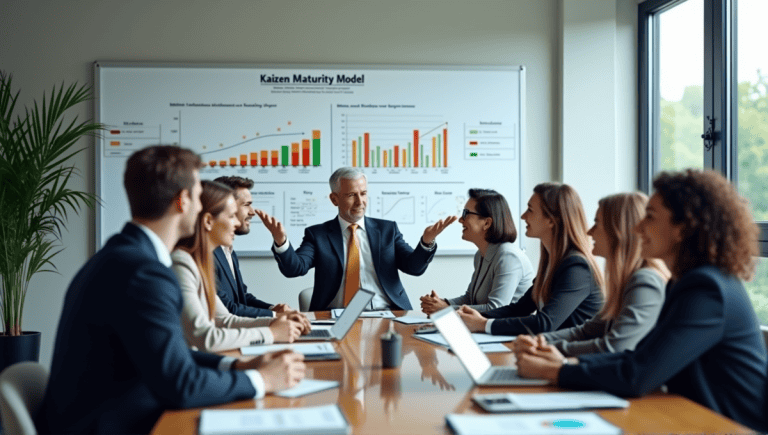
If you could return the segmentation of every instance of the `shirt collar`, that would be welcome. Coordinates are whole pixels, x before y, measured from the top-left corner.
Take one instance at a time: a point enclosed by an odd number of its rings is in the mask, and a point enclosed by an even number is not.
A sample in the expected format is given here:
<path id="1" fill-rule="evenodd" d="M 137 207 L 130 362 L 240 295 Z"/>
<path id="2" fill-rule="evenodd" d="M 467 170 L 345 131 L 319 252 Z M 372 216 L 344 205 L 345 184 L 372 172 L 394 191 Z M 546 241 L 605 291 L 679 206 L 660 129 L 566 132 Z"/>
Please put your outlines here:
<path id="1" fill-rule="evenodd" d="M 131 222 L 135 225 L 145 233 L 150 240 L 154 248 L 157 255 L 158 259 L 161 263 L 167 267 L 171 267 L 172 261 L 170 254 L 167 248 L 163 242 L 157 234 L 153 231 L 147 227 L 141 224 L 135 222 Z"/>
<path id="2" fill-rule="evenodd" d="M 222 251 L 230 256 L 232 255 L 233 251 L 233 246 L 234 245 L 230 246 L 221 245 Z"/>
<path id="3" fill-rule="evenodd" d="M 343 235 L 347 229 L 352 223 L 349 222 L 344 219 L 339 215 L 338 220 L 340 224 L 342 232 Z M 355 224 L 357 224 L 359 228 L 365 231 L 365 218 L 363 217 L 364 218 L 360 220 Z"/>

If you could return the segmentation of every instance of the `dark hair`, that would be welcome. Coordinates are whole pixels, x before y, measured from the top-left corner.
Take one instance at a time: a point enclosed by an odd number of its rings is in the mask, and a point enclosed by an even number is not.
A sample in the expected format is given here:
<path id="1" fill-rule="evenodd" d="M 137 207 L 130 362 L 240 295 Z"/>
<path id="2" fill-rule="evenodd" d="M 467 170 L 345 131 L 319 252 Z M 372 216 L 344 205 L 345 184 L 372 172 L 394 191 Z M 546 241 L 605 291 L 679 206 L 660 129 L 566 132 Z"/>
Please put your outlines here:
<path id="1" fill-rule="evenodd" d="M 189 253 L 193 258 L 199 270 L 208 304 L 210 320 L 214 318 L 215 311 L 216 290 L 214 274 L 213 256 L 208 246 L 208 238 L 204 232 L 203 221 L 205 214 L 211 214 L 215 219 L 224 209 L 228 199 L 235 192 L 228 186 L 211 180 L 201 180 L 202 192 L 200 197 L 202 209 L 197 218 L 194 228 L 194 234 L 178 241 L 175 247 Z"/>
<path id="2" fill-rule="evenodd" d="M 515 242 L 517 238 L 517 231 L 507 202 L 503 196 L 494 190 L 473 188 L 468 191 L 469 197 L 476 201 L 476 211 L 483 217 L 488 217 L 492 218 L 492 223 L 485 235 L 485 240 L 490 243 L 494 243 Z"/>
<path id="3" fill-rule="evenodd" d="M 653 182 L 654 189 L 661 197 L 665 206 L 671 211 L 673 224 L 683 224 L 682 237 L 672 273 L 677 277 L 694 268 L 707 264 L 716 266 L 725 273 L 747 280 L 753 277 L 756 266 L 754 258 L 759 254 L 758 243 L 759 228 L 753 219 L 748 202 L 727 179 L 715 171 L 687 169 L 681 172 L 662 172 Z"/>
<path id="4" fill-rule="evenodd" d="M 248 178 L 241 177 L 237 176 L 222 176 L 215 179 L 214 181 L 221 183 L 227 186 L 236 191 L 236 190 L 241 188 L 245 188 L 250 190 L 254 185 L 254 181 Z M 235 191 L 235 197 L 237 197 L 237 193 Z"/>
<path id="5" fill-rule="evenodd" d="M 132 154 L 127 162 L 124 177 L 124 183 L 131 211 L 132 218 L 157 219 L 163 216 L 174 201 L 183 190 L 191 191 L 195 182 L 195 171 L 203 167 L 201 158 L 190 150 L 174 146 L 155 145 L 139 150 Z"/>

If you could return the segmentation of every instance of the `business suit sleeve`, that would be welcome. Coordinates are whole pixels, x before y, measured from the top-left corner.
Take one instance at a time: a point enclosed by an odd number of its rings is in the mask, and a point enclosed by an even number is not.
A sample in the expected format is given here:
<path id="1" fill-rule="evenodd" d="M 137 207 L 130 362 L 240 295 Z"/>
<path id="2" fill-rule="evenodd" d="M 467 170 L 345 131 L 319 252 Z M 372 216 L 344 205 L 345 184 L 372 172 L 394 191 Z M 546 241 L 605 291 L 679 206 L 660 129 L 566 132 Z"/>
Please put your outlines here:
<path id="1" fill-rule="evenodd" d="M 553 277 L 551 294 L 548 302 L 534 314 L 525 317 L 496 319 L 491 326 L 492 333 L 496 335 L 517 335 L 528 333 L 523 324 L 534 333 L 540 333 L 553 331 L 560 327 L 576 309 L 590 294 L 594 279 L 588 264 L 576 256 L 569 256 L 563 261 Z"/>
<path id="2" fill-rule="evenodd" d="M 212 356 L 204 357 L 200 356 L 194 357 L 186 346 L 177 312 L 181 301 L 173 274 L 158 262 L 141 267 L 131 278 L 120 310 L 115 310 L 110 315 L 116 317 L 116 321 L 112 323 L 129 358 L 138 371 L 137 376 L 141 377 L 157 397 L 170 408 L 186 408 L 216 405 L 228 401 L 252 398 L 256 393 L 247 375 L 239 371 L 220 371 L 207 368 L 219 361 L 220 357 Z M 198 365 L 197 361 L 204 363 L 207 367 Z"/>
<path id="3" fill-rule="evenodd" d="M 499 319 L 525 316 L 530 314 L 536 310 L 536 305 L 533 301 L 532 294 L 533 287 L 531 287 L 517 302 L 480 313 L 486 318 Z"/>
<path id="4" fill-rule="evenodd" d="M 252 294 L 247 292 L 247 287 L 244 285 L 245 296 L 246 300 L 246 305 L 249 307 L 256 308 L 263 312 L 263 311 L 267 311 L 267 314 L 264 314 L 264 316 L 272 316 L 272 312 L 269 308 L 274 304 L 270 304 L 257 298 Z"/>
<path id="5" fill-rule="evenodd" d="M 273 313 L 271 310 L 259 308 L 242 304 L 237 304 L 232 298 L 228 292 L 218 289 L 217 295 L 228 311 L 235 315 L 243 317 L 272 317 Z"/>
<path id="6" fill-rule="evenodd" d="M 477 311 L 484 312 L 505 306 L 510 302 L 523 275 L 523 265 L 513 253 L 508 251 L 500 251 L 491 266 L 490 279 L 483 283 L 481 288 L 477 291 L 477 303 L 469 306 Z M 487 302 L 480 302 L 484 300 Z"/>
<path id="7" fill-rule="evenodd" d="M 183 306 L 181 317 L 181 322 L 187 343 L 201 350 L 212 352 L 227 350 L 250 345 L 273 342 L 273 337 L 268 327 L 271 318 L 261 318 L 255 319 L 235 316 L 229 313 L 219 299 L 216 300 L 216 310 L 213 321 L 209 316 L 207 309 L 207 301 L 202 299 L 203 291 L 197 268 L 188 254 L 175 252 L 173 256 L 174 262 L 172 268 L 177 277 L 182 292 Z"/>
<path id="8" fill-rule="evenodd" d="M 704 278 L 700 276 L 690 280 L 685 288 L 674 289 L 683 292 L 696 292 L 690 298 L 681 293 L 678 296 L 683 303 L 677 303 L 668 307 L 663 317 L 642 341 L 638 345 L 634 352 L 630 351 L 613 354 L 597 354 L 579 356 L 580 364 L 563 366 L 559 375 L 559 384 L 564 387 L 574 389 L 597 389 L 624 396 L 639 396 L 656 389 L 706 352 L 722 338 L 724 329 L 724 303 L 721 293 L 716 286 L 706 283 Z"/>
<path id="9" fill-rule="evenodd" d="M 309 270 L 315 266 L 315 257 L 317 249 L 317 244 L 314 233 L 307 227 L 302 242 L 298 249 L 295 251 L 289 241 L 286 241 L 289 245 L 285 252 L 279 253 L 276 251 L 273 244 L 272 250 L 278 265 L 280 272 L 286 277 L 296 277 L 305 275 Z"/>
<path id="10" fill-rule="evenodd" d="M 432 260 L 437 249 L 436 242 L 430 251 L 423 248 L 421 243 L 418 243 L 415 249 L 411 248 L 409 244 L 404 239 L 395 222 L 393 222 L 394 228 L 394 242 L 397 268 L 404 273 L 415 276 L 419 276 L 423 274 Z"/>
<path id="11" fill-rule="evenodd" d="M 624 291 L 624 305 L 616 318 L 610 325 L 608 330 L 600 330 L 600 323 L 604 328 L 606 322 L 593 319 L 583 325 L 544 335 L 546 339 L 559 338 L 565 340 L 554 344 L 564 355 L 574 356 L 588 353 L 619 352 L 626 350 L 633 350 L 639 341 L 653 328 L 659 315 L 664 298 L 664 283 L 660 276 L 651 270 L 646 269 L 635 272 Z M 566 337 L 567 331 L 576 332 L 570 337 Z"/>

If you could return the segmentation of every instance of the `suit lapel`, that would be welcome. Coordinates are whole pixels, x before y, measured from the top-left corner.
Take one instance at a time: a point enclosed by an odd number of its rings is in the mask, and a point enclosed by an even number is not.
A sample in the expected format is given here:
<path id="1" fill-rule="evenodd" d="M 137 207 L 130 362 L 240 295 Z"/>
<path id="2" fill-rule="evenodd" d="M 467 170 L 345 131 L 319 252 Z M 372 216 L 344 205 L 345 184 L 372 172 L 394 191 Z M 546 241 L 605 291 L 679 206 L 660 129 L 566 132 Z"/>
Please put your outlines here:
<path id="1" fill-rule="evenodd" d="M 327 234 L 329 243 L 332 247 L 339 261 L 342 266 L 346 263 L 343 255 L 344 251 L 343 246 L 343 237 L 341 233 L 340 223 L 337 218 L 332 220 L 327 222 Z"/>
<path id="2" fill-rule="evenodd" d="M 380 250 L 381 246 L 380 239 L 381 239 L 380 232 L 378 227 L 373 220 L 365 217 L 365 225 L 372 257 L 373 267 L 378 272 L 378 267 L 380 259 Z"/>
<path id="3" fill-rule="evenodd" d="M 234 276 L 232 275 L 231 270 L 227 261 L 222 247 L 218 247 L 214 252 L 214 255 L 221 268 L 224 272 L 224 275 L 229 282 L 230 286 L 236 291 L 237 287 Z"/>

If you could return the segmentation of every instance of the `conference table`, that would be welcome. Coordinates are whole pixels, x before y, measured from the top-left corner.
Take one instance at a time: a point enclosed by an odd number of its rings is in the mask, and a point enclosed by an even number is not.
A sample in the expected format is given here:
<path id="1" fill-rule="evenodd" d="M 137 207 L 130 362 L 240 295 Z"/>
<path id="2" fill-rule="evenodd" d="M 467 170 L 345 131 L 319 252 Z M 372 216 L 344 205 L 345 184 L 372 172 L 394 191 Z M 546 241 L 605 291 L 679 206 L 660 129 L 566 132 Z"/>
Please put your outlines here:
<path id="1" fill-rule="evenodd" d="M 452 413 L 484 414 L 483 410 L 471 401 L 472 395 L 505 392 L 550 392 L 563 390 L 553 386 L 523 387 L 476 387 L 457 358 L 445 348 L 424 342 L 413 337 L 413 332 L 419 325 L 407 325 L 380 318 L 360 318 L 342 341 L 332 343 L 342 360 L 307 362 L 306 378 L 339 381 L 339 388 L 291 399 L 268 395 L 264 398 L 232 402 L 213 408 L 218 409 L 276 408 L 317 406 L 337 403 L 347 419 L 354 434 L 452 434 L 445 422 L 445 416 Z M 625 433 L 754 433 L 750 429 L 681 396 L 656 392 L 640 398 L 629 398 L 630 405 L 627 409 L 595 410 L 603 419 L 623 429 Z M 201 408 L 165 411 L 151 432 L 156 435 L 197 434 Z M 403 357 L 400 368 L 382 368 L 380 336 L 389 330 L 391 323 L 403 339 Z M 487 353 L 494 365 L 514 366 L 515 358 L 513 352 Z M 425 316 L 418 312 L 396 311 L 395 316 Z M 318 319 L 329 319 L 330 312 L 320 312 L 309 315 Z M 224 353 L 233 356 L 241 356 L 239 350 Z"/>

